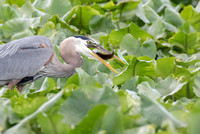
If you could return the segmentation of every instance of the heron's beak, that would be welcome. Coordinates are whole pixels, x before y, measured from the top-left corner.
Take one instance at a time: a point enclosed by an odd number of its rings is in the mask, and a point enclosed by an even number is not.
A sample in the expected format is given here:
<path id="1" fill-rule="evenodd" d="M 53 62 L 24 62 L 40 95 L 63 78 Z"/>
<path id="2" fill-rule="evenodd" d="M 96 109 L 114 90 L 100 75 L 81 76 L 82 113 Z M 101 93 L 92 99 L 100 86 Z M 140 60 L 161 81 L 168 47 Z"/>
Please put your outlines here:
<path id="1" fill-rule="evenodd" d="M 92 55 L 100 61 L 109 68 L 118 74 L 118 72 L 111 66 L 99 56 L 95 53 L 92 51 Z"/>
<path id="2" fill-rule="evenodd" d="M 99 45 L 95 43 L 91 43 L 93 44 L 88 44 L 88 46 L 86 47 L 91 48 L 95 48 L 99 50 L 101 52 L 93 52 L 92 50 L 92 55 L 100 61 L 109 68 L 115 72 L 118 73 L 115 69 L 110 66 L 105 60 L 110 59 L 116 59 L 120 61 L 125 64 L 125 62 L 123 61 L 115 55 L 114 56 L 114 52 L 110 52 Z"/>

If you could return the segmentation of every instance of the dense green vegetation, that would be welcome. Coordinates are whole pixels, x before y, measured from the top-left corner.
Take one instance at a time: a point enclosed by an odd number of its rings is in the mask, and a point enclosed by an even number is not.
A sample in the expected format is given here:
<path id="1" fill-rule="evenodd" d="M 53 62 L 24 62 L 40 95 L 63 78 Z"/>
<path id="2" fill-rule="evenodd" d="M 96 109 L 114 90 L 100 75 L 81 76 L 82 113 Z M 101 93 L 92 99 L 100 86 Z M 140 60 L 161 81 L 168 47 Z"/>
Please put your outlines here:
<path id="1" fill-rule="evenodd" d="M 77 68 L 77 73 L 69 78 L 56 79 L 50 78 L 44 78 L 26 86 L 21 94 L 16 89 L 7 91 L 5 86 L 0 89 L 0 133 L 11 134 L 94 134 L 172 134 L 182 133 L 199 134 L 200 130 L 199 126 L 200 122 L 200 11 L 200 0 L 99 0 L 0 0 L 0 44 L 6 43 L 12 40 L 32 35 L 43 35 L 48 37 L 53 41 L 56 51 L 60 43 L 64 38 L 75 35 L 85 35 L 98 41 L 105 48 L 109 50 L 115 50 L 115 54 L 125 61 L 126 65 L 114 60 L 109 60 L 109 64 L 113 66 L 121 74 L 116 74 L 97 61 L 84 57 L 84 62 L 81 68 Z"/>

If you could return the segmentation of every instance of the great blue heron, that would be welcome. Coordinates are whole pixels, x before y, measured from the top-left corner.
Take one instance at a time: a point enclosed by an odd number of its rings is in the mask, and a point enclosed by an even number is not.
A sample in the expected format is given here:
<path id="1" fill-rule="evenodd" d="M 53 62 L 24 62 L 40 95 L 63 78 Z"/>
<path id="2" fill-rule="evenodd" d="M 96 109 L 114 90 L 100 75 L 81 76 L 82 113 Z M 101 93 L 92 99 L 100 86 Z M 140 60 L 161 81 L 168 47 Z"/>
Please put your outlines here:
<path id="1" fill-rule="evenodd" d="M 16 84 L 18 91 L 22 91 L 24 85 L 28 83 L 36 80 L 42 77 L 63 77 L 70 76 L 75 73 L 75 68 L 82 66 L 82 58 L 80 54 L 82 54 L 90 58 L 97 59 L 106 65 L 107 67 L 116 72 L 108 63 L 103 60 L 109 59 L 113 57 L 113 53 L 106 50 L 99 45 L 93 40 L 87 37 L 83 36 L 75 36 L 67 38 L 61 42 L 59 47 L 59 51 L 61 58 L 67 63 L 65 64 L 61 63 L 55 53 L 54 47 L 53 46 L 51 40 L 46 37 L 37 35 L 35 36 L 31 36 L 9 42 L 0 46 L 0 86 L 8 85 L 7 89 L 12 89 Z M 99 50 L 101 52 L 95 52 L 90 49 L 91 47 Z M 119 57 L 114 56 L 117 58 Z"/>

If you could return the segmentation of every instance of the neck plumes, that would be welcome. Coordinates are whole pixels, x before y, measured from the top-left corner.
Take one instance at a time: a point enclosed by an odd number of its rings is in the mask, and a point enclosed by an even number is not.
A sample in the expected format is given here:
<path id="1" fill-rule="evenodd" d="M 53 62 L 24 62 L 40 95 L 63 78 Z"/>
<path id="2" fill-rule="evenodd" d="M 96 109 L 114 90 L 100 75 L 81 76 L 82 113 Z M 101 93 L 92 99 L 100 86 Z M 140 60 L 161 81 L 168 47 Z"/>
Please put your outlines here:
<path id="1" fill-rule="evenodd" d="M 59 49 L 59 52 L 61 57 L 65 62 L 66 63 L 61 63 L 55 53 L 50 64 L 49 63 L 43 71 L 46 75 L 46 76 L 51 77 L 63 77 L 70 76 L 76 72 L 75 68 L 77 68 L 81 66 L 82 64 L 82 59 L 80 55 L 80 54 L 75 51 L 75 44 L 74 46 L 73 41 L 69 41 L 69 39 L 65 39 L 65 40 L 61 42 Z"/>
<path id="2" fill-rule="evenodd" d="M 71 65 L 75 68 L 80 67 L 82 64 L 82 59 L 80 54 L 76 52 L 75 47 L 76 42 L 73 39 L 69 38 L 61 42 L 59 49 L 59 52 L 61 57 L 67 64 Z"/>

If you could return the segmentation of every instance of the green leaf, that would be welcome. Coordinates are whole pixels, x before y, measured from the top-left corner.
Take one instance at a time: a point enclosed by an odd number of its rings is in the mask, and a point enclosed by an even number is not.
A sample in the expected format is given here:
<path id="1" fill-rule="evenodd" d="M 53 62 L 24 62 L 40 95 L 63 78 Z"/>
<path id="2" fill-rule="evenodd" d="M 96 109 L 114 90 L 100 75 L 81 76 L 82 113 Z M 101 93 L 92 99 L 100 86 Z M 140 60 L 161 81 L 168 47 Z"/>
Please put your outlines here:
<path id="1" fill-rule="evenodd" d="M 162 21 L 158 19 L 158 20 L 155 21 L 148 29 L 148 33 L 152 35 L 152 37 L 153 35 L 155 39 L 163 38 L 166 34 L 165 31 L 165 25 Z"/>
<path id="2" fill-rule="evenodd" d="M 112 30 L 110 34 L 109 39 L 110 43 L 115 46 L 119 46 L 119 44 L 125 35 L 127 34 L 128 30 L 129 29 L 124 28 L 123 29 L 117 30 Z"/>
<path id="3" fill-rule="evenodd" d="M 13 97 L 11 100 L 11 104 L 14 112 L 20 116 L 23 117 L 27 116 L 35 112 L 41 105 L 47 101 L 46 97 L 38 97 L 25 99 L 24 96 L 19 96 L 21 97 Z"/>
<path id="4" fill-rule="evenodd" d="M 156 45 L 154 41 L 155 40 L 149 39 L 144 42 L 143 43 L 141 47 L 141 48 L 140 52 L 142 56 L 148 56 L 152 58 L 153 60 L 156 56 L 156 54 L 157 50 Z"/>
<path id="5" fill-rule="evenodd" d="M 200 74 L 197 74 L 194 79 L 193 89 L 193 93 L 194 92 L 196 96 L 200 97 L 200 86 L 199 88 L 200 84 L 199 85 L 200 81 Z"/>
<path id="6" fill-rule="evenodd" d="M 185 7 L 184 8 L 181 13 L 181 17 L 186 21 L 190 20 L 192 18 L 196 15 L 197 15 L 197 14 L 192 6 L 193 5 L 189 5 Z"/>
<path id="7" fill-rule="evenodd" d="M 44 112 L 51 108 L 55 103 L 59 100 L 63 93 L 63 91 L 61 91 L 55 95 L 47 101 L 33 113 L 31 115 L 27 116 L 23 119 L 17 124 L 11 127 L 5 131 L 5 134 L 14 134 L 16 133 L 23 128 L 25 123 L 31 119 L 35 118 L 38 113 Z"/>
<path id="8" fill-rule="evenodd" d="M 156 11 L 151 8 L 152 7 L 146 6 L 144 7 L 145 11 L 145 14 L 148 20 L 153 23 L 154 22 L 158 20 L 160 20 L 160 16 L 156 13 Z"/>
<path id="9" fill-rule="evenodd" d="M 137 61 L 136 57 L 132 56 L 129 56 L 130 60 L 128 67 L 122 72 L 118 75 L 113 78 L 113 85 L 118 85 L 122 84 L 127 80 L 133 77 L 134 75 L 135 69 L 135 65 L 136 65 L 138 61 Z"/>
<path id="10" fill-rule="evenodd" d="M 72 75 L 67 81 L 66 85 L 64 86 L 67 86 L 71 84 L 79 85 L 79 81 L 78 74 L 74 74 L 76 75 Z"/>
<path id="11" fill-rule="evenodd" d="M 174 9 L 170 8 L 166 8 L 165 11 L 165 16 L 164 16 L 166 21 L 171 24 L 177 27 L 182 25 L 183 24 L 183 20 L 180 15 L 180 14 L 177 13 Z"/>
<path id="12" fill-rule="evenodd" d="M 151 38 L 153 37 L 144 30 L 139 28 L 139 26 L 135 25 L 137 24 L 131 23 L 128 29 L 129 29 L 130 33 L 131 34 L 133 34 L 131 35 L 137 39 L 137 40 L 141 40 L 142 42 L 149 38 Z"/>
<path id="13" fill-rule="evenodd" d="M 125 80 L 127 81 L 123 84 L 122 85 L 121 89 L 127 90 L 126 89 L 134 91 L 137 91 L 138 77 L 134 77 L 128 80 Z"/>
<path id="14" fill-rule="evenodd" d="M 12 19 L 8 21 L 3 25 L 4 35 L 6 38 L 15 34 L 22 32 L 26 30 L 29 30 L 29 28 L 35 28 L 39 25 L 40 21 L 40 17 L 36 17 L 38 18 L 18 18 Z"/>
<path id="15" fill-rule="evenodd" d="M 95 85 L 97 82 L 93 77 L 88 74 L 83 70 L 81 68 L 77 68 L 76 70 L 78 74 L 79 78 L 79 84 L 80 86 L 89 85 Z"/>
<path id="16" fill-rule="evenodd" d="M 178 80 L 177 80 L 170 75 L 171 76 L 169 76 L 164 80 L 159 81 L 155 88 L 163 97 L 164 98 L 167 96 L 172 95 L 179 91 L 186 83 L 182 83 Z"/>
<path id="17" fill-rule="evenodd" d="M 156 63 L 156 68 L 158 72 L 161 76 L 163 78 L 165 78 L 171 74 L 174 73 L 176 67 L 175 64 L 175 57 L 169 57 L 165 58 L 162 58 L 157 60 Z"/>
<path id="18" fill-rule="evenodd" d="M 161 94 L 156 90 L 150 86 L 148 82 L 143 82 L 139 84 L 138 83 L 137 89 L 138 87 L 138 93 L 143 95 L 148 96 L 151 98 L 156 100 L 157 99 L 161 97 Z"/>
<path id="19" fill-rule="evenodd" d="M 114 30 L 114 26 L 112 22 L 112 21 L 109 16 L 102 16 L 96 15 L 94 16 L 90 19 L 89 26 L 91 33 L 92 34 L 98 33 L 100 32 L 104 32 L 109 34 L 110 33 L 113 28 Z"/>
<path id="20" fill-rule="evenodd" d="M 5 22 L 16 17 L 17 16 L 16 13 L 10 6 L 6 5 L 0 5 L 0 23 L 3 22 Z"/>
<path id="21" fill-rule="evenodd" d="M 52 134 L 59 133 L 57 134 L 61 133 L 60 134 L 66 133 L 68 132 L 67 125 L 62 122 L 62 118 L 64 118 L 60 115 L 56 114 L 50 115 L 42 114 L 38 114 L 37 119 L 37 121 L 41 127 L 42 131 L 43 134 Z"/>
<path id="22" fill-rule="evenodd" d="M 0 108 L 1 106 L 0 113 L 0 119 L 1 117 L 0 124 L 0 132 L 3 132 L 1 131 L 6 130 L 6 122 L 9 116 L 12 112 L 12 109 L 10 105 L 9 100 L 4 100 L 4 102 L 1 98 L 0 103 Z"/>
<path id="23" fill-rule="evenodd" d="M 48 22 L 44 24 L 42 28 L 39 30 L 38 35 L 41 35 L 46 36 L 50 38 L 53 38 L 54 37 L 56 33 L 55 24 L 53 22 L 49 21 Z"/>
<path id="24" fill-rule="evenodd" d="M 87 115 L 75 128 L 75 129 L 70 132 L 70 134 L 81 134 L 85 133 L 89 134 L 94 133 L 102 133 L 100 132 L 111 134 L 115 133 L 116 134 L 120 134 L 122 131 L 122 126 L 120 116 L 118 112 L 113 108 L 106 105 L 98 105 L 93 108 L 93 109 L 89 111 Z M 104 125 L 99 125 L 102 124 Z"/>
<path id="25" fill-rule="evenodd" d="M 67 100 L 65 100 L 59 111 L 59 113 L 63 115 L 64 117 L 63 121 L 69 125 L 77 125 L 86 115 L 88 111 L 92 109 L 95 105 L 102 104 L 110 105 L 114 107 L 118 107 L 119 105 L 119 101 L 117 96 L 113 91 L 113 90 L 108 87 L 101 88 L 97 88 L 92 86 L 86 86 L 79 89 L 75 90 Z"/>
<path id="26" fill-rule="evenodd" d="M 134 134 L 132 133 L 137 134 L 145 134 L 143 133 L 148 134 L 154 134 L 155 132 L 155 127 L 152 125 L 144 125 L 140 127 L 135 127 L 130 129 L 126 129 L 123 134 Z"/>
<path id="27" fill-rule="evenodd" d="M 138 49 L 139 50 L 138 46 L 139 48 L 139 41 L 138 43 L 137 39 L 135 39 L 132 35 L 128 33 L 129 34 L 126 34 L 123 38 L 120 43 L 120 49 L 124 49 L 128 51 L 126 52 L 130 55 L 135 55 L 136 57 L 139 53 Z"/>
<path id="28" fill-rule="evenodd" d="M 163 121 L 167 120 L 171 120 L 176 127 L 185 127 L 186 125 L 186 124 L 178 120 L 169 112 L 160 104 L 156 101 L 145 95 L 141 94 L 140 97 L 141 95 L 141 100 L 142 104 L 141 105 L 141 109 L 142 113 L 147 120 L 152 123 L 157 124 L 155 125 L 159 126 L 161 125 Z"/>
<path id="29" fill-rule="evenodd" d="M 188 125 L 187 132 L 195 134 L 198 134 L 200 132 L 199 125 L 198 125 L 200 121 L 200 108 L 199 110 L 200 105 L 200 101 L 197 101 L 193 107 L 192 106 L 192 110 L 189 115 L 188 120 Z"/>
<path id="30" fill-rule="evenodd" d="M 182 49 L 182 51 L 188 54 L 193 54 L 198 47 L 200 42 L 200 34 L 199 32 L 191 33 L 187 34 L 183 32 L 179 32 L 175 34 L 169 39 L 169 43 L 173 45 Z"/>
<path id="31" fill-rule="evenodd" d="M 25 2 L 25 0 L 6 0 L 6 2 L 10 4 L 10 5 L 15 4 L 21 7 Z"/>
<path id="32" fill-rule="evenodd" d="M 135 66 L 135 75 L 142 76 L 152 77 L 152 78 L 156 76 L 156 73 L 155 66 L 152 59 L 150 61 L 145 59 L 148 59 L 144 56 L 145 57 L 140 57 L 138 58 L 139 62 L 137 62 L 137 64 Z"/>
<path id="33" fill-rule="evenodd" d="M 81 32 L 81 30 L 86 30 L 86 32 L 90 29 L 89 28 L 89 24 L 91 17 L 96 15 L 100 15 L 99 11 L 95 9 L 90 7 L 91 6 L 79 6 L 75 12 L 74 13 L 74 17 L 70 18 L 70 20 L 68 20 L 68 23 L 71 25 L 73 25 L 77 27 Z M 82 31 L 84 32 L 85 32 L 85 31 Z"/>
<path id="34" fill-rule="evenodd" d="M 35 3 L 33 4 L 36 8 L 45 10 L 46 13 L 53 15 L 57 14 L 61 17 L 67 12 L 71 10 L 72 7 L 70 2 L 67 0 L 50 0 L 52 1 L 44 0 L 38 0 L 33 2 Z"/>

